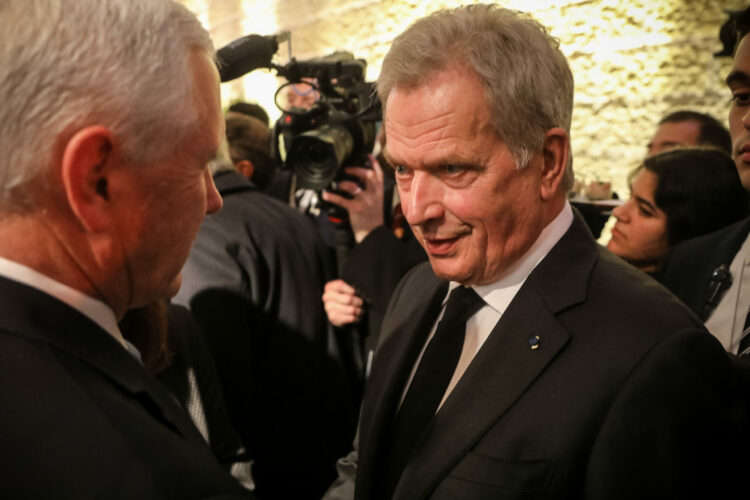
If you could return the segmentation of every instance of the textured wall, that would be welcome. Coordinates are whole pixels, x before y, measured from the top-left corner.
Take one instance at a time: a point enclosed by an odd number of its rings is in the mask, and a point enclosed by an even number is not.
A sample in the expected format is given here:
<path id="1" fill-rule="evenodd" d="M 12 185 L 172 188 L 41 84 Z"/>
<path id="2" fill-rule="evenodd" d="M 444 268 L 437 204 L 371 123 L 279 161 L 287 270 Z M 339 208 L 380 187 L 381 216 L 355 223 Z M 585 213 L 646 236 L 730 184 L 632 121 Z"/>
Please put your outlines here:
<path id="1" fill-rule="evenodd" d="M 723 10 L 744 8 L 746 0 L 632 0 L 626 1 L 538 0 L 500 2 L 508 7 L 530 12 L 560 39 L 562 49 L 568 57 L 576 80 L 576 102 L 571 133 L 577 176 L 584 179 L 612 180 L 615 190 L 627 195 L 626 176 L 645 154 L 645 146 L 660 117 L 673 110 L 687 108 L 710 113 L 725 123 L 730 95 L 722 83 L 730 61 L 716 59 L 711 55 L 719 49 L 718 30 L 726 15 Z M 294 55 L 300 60 L 344 49 L 368 61 L 368 79 L 374 79 L 391 40 L 415 19 L 439 8 L 466 3 L 453 1 L 381 0 L 182 0 L 199 15 L 212 32 L 218 47 L 243 34 L 291 31 Z M 244 97 L 272 108 L 271 94 L 276 83 L 272 74 L 256 70 L 245 82 L 234 82 L 223 89 L 227 101 Z"/>

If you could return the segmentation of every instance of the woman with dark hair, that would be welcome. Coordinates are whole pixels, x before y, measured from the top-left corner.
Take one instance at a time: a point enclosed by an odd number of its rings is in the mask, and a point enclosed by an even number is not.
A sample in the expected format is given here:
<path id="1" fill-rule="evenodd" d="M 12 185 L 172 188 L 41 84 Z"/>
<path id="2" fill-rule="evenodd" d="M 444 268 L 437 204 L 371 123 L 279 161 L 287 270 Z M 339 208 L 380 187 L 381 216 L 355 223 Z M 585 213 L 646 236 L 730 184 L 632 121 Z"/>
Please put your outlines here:
<path id="1" fill-rule="evenodd" d="M 648 158 L 630 175 L 631 197 L 624 204 L 614 209 L 613 214 L 616 219 L 608 249 L 641 270 L 651 274 L 655 273 L 671 249 L 680 241 L 714 231 L 741 219 L 748 215 L 748 199 L 732 159 L 720 150 L 701 148 L 684 148 L 661 153 Z"/>

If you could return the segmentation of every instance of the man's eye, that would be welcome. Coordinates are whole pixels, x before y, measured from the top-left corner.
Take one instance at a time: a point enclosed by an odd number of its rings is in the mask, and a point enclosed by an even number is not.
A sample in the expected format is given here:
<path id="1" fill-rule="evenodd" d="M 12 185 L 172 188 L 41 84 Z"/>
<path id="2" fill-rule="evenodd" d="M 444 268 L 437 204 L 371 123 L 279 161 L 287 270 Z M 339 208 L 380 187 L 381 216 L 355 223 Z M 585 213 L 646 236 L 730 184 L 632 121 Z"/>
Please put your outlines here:
<path id="1" fill-rule="evenodd" d="M 394 167 L 394 171 L 396 175 L 406 175 L 407 173 L 407 168 L 402 165 L 395 165 Z"/>
<path id="2" fill-rule="evenodd" d="M 732 97 L 732 101 L 735 105 L 742 106 L 750 104 L 750 92 L 735 92 Z"/>
<path id="3" fill-rule="evenodd" d="M 463 169 L 459 166 L 451 164 L 447 164 L 443 166 L 443 170 L 446 174 L 453 175 L 460 173 Z"/>

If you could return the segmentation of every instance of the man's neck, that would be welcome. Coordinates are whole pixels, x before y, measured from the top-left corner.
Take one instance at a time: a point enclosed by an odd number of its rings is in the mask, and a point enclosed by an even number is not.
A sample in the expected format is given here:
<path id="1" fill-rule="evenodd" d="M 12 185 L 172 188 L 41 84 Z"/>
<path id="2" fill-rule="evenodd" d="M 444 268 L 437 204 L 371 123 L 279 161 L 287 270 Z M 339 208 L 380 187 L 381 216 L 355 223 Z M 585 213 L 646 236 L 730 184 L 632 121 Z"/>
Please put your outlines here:
<path id="1" fill-rule="evenodd" d="M 119 314 L 125 313 L 117 311 L 100 291 L 90 271 L 93 267 L 91 258 L 81 259 L 81 254 L 85 255 L 85 238 L 66 238 L 62 236 L 63 232 L 48 213 L 42 212 L 27 214 L 3 214 L 0 218 L 0 256 L 29 268 L 61 284 L 109 305 Z M 69 239 L 79 241 L 69 243 Z"/>

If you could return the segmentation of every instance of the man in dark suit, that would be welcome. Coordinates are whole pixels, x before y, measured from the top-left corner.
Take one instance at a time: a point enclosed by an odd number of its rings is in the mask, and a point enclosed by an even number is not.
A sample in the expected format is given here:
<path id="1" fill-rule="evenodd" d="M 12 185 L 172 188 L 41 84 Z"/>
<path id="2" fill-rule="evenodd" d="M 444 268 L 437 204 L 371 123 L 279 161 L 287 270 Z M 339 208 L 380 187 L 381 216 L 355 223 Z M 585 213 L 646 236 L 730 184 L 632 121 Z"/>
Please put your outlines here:
<path id="1" fill-rule="evenodd" d="M 137 351 L 123 337 L 116 323 L 127 310 L 159 300 L 168 300 L 179 289 L 181 268 L 203 217 L 222 206 L 206 165 L 216 152 L 222 132 L 219 85 L 210 37 L 195 16 L 178 3 L 168 0 L 77 0 L 73 2 L 0 2 L 0 100 L 0 143 L 3 153 L 0 167 L 0 399 L 4 408 L 0 413 L 0 498 L 231 498 L 249 495 L 218 463 L 183 409 L 144 369 Z"/>
<path id="2" fill-rule="evenodd" d="M 230 157 L 222 152 L 211 166 L 217 188 L 225 201 L 221 212 L 205 218 L 183 271 L 183 286 L 174 300 L 189 307 L 202 329 L 215 359 L 231 419 L 254 460 L 253 475 L 258 496 L 265 499 L 319 499 L 335 476 L 335 460 L 348 450 L 354 432 L 356 404 L 352 398 L 344 358 L 325 315 L 320 297 L 325 283 L 333 274 L 326 247 L 313 222 L 284 203 L 266 194 L 235 168 L 239 165 L 254 180 L 260 166 L 259 156 L 268 152 L 270 132 L 260 121 L 244 116 L 227 117 Z M 247 127 L 241 132 L 238 122 L 246 122 Z"/>
<path id="3" fill-rule="evenodd" d="M 750 336 L 743 335 L 747 328 L 750 308 L 750 271 L 746 268 L 750 262 L 750 219 L 745 219 L 714 233 L 683 242 L 675 247 L 664 264 L 659 279 L 706 322 L 706 327 L 717 337 L 729 353 L 750 355 Z M 725 80 L 732 94 L 732 102 L 729 114 L 730 133 L 732 137 L 732 153 L 745 190 L 750 190 L 750 116 L 747 109 L 750 104 L 750 39 L 746 36 L 750 29 L 750 7 L 734 16 L 735 47 L 732 69 Z"/>
<path id="4" fill-rule="evenodd" d="M 420 20 L 396 38 L 383 63 L 377 88 L 384 105 L 388 158 L 394 166 L 404 214 L 431 261 L 412 270 L 398 286 L 389 305 L 364 400 L 355 450 L 338 464 L 340 474 L 326 498 L 387 499 L 654 498 L 721 497 L 739 485 L 740 463 L 734 453 L 741 420 L 742 400 L 724 350 L 689 311 L 657 283 L 597 246 L 584 224 L 565 201 L 572 179 L 568 138 L 573 98 L 573 78 L 558 45 L 537 22 L 522 14 L 491 5 L 475 5 L 437 13 Z"/>

